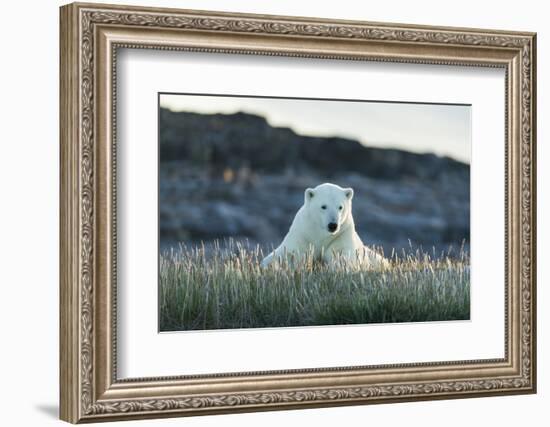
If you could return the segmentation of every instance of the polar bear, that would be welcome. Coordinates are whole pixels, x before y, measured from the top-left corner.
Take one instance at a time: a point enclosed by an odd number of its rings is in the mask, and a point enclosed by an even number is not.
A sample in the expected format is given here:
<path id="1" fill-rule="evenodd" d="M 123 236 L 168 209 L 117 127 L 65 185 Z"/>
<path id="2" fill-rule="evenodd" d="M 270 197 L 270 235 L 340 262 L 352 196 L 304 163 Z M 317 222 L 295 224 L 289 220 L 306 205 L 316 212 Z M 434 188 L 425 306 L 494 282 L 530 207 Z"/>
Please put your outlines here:
<path id="1" fill-rule="evenodd" d="M 311 252 L 314 258 L 329 263 L 342 259 L 347 265 L 357 267 L 382 267 L 388 265 L 388 261 L 383 257 L 365 246 L 356 231 L 352 214 L 352 200 L 354 193 L 353 188 L 343 188 L 337 185 L 329 183 L 323 183 L 314 188 L 309 188 L 305 190 L 303 206 L 299 209 L 282 243 L 262 261 L 261 265 L 265 267 L 275 260 L 280 259 L 288 255 L 301 256 Z"/>

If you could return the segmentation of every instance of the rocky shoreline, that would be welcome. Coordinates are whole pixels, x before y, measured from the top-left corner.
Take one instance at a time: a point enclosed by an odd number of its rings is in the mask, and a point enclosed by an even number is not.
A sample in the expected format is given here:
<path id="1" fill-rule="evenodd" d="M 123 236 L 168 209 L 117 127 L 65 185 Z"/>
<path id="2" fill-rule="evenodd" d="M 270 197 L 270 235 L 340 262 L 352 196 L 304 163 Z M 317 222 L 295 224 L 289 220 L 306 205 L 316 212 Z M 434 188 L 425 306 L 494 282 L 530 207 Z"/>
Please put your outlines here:
<path id="1" fill-rule="evenodd" d="M 300 136 L 289 129 L 272 127 L 261 117 L 240 113 L 233 115 L 203 115 L 192 113 L 176 113 L 162 109 L 160 116 L 160 163 L 159 184 L 161 249 L 167 249 L 182 242 L 188 245 L 211 244 L 216 240 L 232 239 L 260 245 L 265 251 L 278 244 L 285 235 L 296 212 L 303 203 L 304 189 L 325 182 L 332 182 L 341 186 L 354 188 L 353 214 L 358 232 L 365 243 L 381 247 L 387 255 L 395 250 L 399 253 L 420 247 L 425 251 L 438 254 L 452 247 L 455 254 L 462 246 L 469 251 L 470 205 L 469 165 L 445 157 L 366 147 L 354 140 Z"/>

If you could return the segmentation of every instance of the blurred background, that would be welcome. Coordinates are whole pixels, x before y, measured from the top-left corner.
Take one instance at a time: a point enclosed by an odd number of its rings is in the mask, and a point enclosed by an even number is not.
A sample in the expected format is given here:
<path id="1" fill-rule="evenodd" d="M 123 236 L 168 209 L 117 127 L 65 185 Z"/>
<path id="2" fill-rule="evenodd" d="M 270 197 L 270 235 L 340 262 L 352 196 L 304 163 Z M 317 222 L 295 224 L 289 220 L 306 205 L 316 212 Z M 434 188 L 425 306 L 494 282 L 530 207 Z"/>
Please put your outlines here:
<path id="1" fill-rule="evenodd" d="M 444 252 L 456 257 L 462 247 L 469 252 L 470 213 L 470 106 L 269 98 L 161 94 L 159 117 L 160 157 L 159 182 L 160 248 L 162 252 L 183 243 L 191 247 L 204 244 L 209 251 L 217 239 L 222 245 L 230 238 L 252 246 L 259 245 L 266 253 L 280 244 L 303 201 L 305 189 L 326 182 L 354 188 L 353 214 L 358 232 L 365 244 L 381 247 L 388 257 L 394 250 L 398 256 L 419 248 L 438 256 Z"/>

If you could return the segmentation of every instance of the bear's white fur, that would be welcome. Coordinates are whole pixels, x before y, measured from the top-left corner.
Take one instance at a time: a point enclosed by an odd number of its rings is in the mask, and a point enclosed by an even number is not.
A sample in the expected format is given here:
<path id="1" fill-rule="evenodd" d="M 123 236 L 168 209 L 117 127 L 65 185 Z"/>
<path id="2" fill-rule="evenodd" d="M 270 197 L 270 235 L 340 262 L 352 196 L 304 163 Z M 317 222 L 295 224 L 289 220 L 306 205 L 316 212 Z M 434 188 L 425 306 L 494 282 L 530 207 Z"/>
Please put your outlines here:
<path id="1" fill-rule="evenodd" d="M 356 231 L 352 214 L 352 200 L 354 193 L 353 188 L 342 188 L 332 183 L 325 183 L 305 190 L 304 203 L 297 213 L 287 234 L 281 244 L 262 261 L 262 266 L 267 266 L 275 260 L 288 256 L 301 256 L 311 252 L 315 258 L 329 263 L 337 259 L 344 261 L 346 265 L 357 267 L 380 267 L 389 264 L 386 259 L 364 245 Z"/>

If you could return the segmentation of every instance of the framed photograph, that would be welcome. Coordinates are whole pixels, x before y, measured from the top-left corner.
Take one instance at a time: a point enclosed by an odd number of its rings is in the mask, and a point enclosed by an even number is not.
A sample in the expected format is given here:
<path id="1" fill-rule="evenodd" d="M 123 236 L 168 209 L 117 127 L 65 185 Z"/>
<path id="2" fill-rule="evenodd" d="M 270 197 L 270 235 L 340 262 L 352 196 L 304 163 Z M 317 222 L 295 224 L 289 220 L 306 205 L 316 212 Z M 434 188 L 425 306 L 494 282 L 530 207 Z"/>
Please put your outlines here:
<path id="1" fill-rule="evenodd" d="M 61 171 L 60 396 L 61 418 L 71 423 L 527 393 L 536 392 L 536 143 L 536 37 L 534 33 L 422 26 L 75 3 L 61 7 L 61 67 L 60 98 Z"/>

